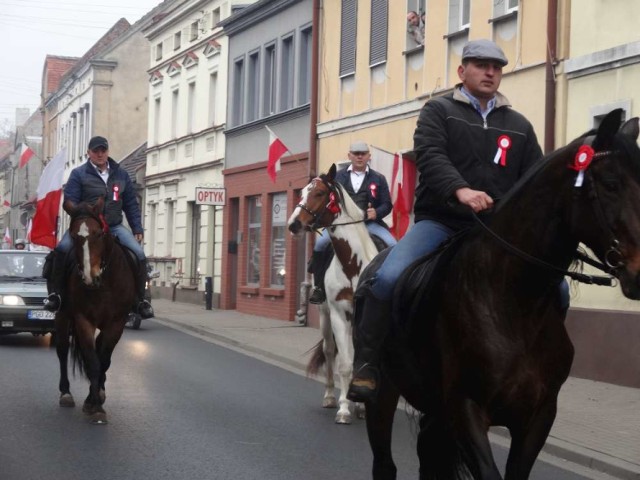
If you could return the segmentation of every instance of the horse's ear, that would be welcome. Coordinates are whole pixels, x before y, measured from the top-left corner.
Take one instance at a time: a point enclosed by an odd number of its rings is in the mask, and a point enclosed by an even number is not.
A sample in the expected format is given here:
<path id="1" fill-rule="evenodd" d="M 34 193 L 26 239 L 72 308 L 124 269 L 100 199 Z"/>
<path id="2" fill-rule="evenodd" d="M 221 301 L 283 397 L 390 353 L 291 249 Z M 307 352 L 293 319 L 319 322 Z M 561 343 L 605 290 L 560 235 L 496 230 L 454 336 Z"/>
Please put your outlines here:
<path id="1" fill-rule="evenodd" d="M 331 181 L 334 181 L 336 172 L 336 166 L 334 162 L 330 168 L 328 174 L 328 176 Z"/>
<path id="2" fill-rule="evenodd" d="M 63 204 L 63 208 L 68 215 L 73 216 L 73 213 L 76 211 L 77 207 L 71 200 L 65 200 Z"/>
<path id="3" fill-rule="evenodd" d="M 620 126 L 623 109 L 616 109 L 613 110 L 605 116 L 597 131 L 596 137 L 592 145 L 595 151 L 602 151 L 611 148 L 615 134 L 617 133 Z"/>
<path id="4" fill-rule="evenodd" d="M 634 117 L 623 124 L 620 129 L 620 133 L 621 133 L 630 137 L 635 141 L 637 141 L 640 132 L 639 123 L 639 117 Z"/>

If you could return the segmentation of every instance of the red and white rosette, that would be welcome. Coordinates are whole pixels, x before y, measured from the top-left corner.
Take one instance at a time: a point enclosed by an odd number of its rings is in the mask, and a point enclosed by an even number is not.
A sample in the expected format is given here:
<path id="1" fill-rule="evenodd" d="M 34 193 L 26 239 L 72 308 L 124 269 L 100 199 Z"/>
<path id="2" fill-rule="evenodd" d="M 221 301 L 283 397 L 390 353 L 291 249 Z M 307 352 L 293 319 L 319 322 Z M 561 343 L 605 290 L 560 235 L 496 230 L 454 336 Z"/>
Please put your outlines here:
<path id="1" fill-rule="evenodd" d="M 113 192 L 113 201 L 118 201 L 119 199 L 119 187 L 118 185 L 114 185 L 112 190 Z"/>
<path id="2" fill-rule="evenodd" d="M 506 161 L 507 151 L 512 147 L 512 141 L 510 137 L 506 135 L 501 135 L 497 141 L 498 149 L 494 158 L 494 164 L 500 164 L 500 166 L 506 166 Z"/>
<path id="3" fill-rule="evenodd" d="M 569 168 L 577 171 L 578 173 L 574 187 L 581 187 L 583 183 L 585 170 L 587 169 L 591 162 L 595 153 L 593 149 L 590 145 L 582 145 L 578 150 L 574 158 L 574 161 L 572 165 L 569 165 Z"/>
<path id="4" fill-rule="evenodd" d="M 369 186 L 370 193 L 373 199 L 377 198 L 377 186 L 375 183 L 371 183 Z"/>

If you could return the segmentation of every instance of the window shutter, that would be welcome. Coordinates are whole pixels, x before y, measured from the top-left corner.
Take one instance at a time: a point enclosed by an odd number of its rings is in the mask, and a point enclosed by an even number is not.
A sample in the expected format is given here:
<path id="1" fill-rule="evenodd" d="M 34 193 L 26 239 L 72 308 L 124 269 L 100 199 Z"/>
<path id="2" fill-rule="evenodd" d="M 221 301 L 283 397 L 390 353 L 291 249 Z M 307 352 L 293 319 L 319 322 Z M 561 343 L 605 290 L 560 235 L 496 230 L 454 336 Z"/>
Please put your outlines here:
<path id="1" fill-rule="evenodd" d="M 339 75 L 341 76 L 355 73 L 357 22 L 357 0 L 342 0 L 341 27 L 340 67 Z"/>
<path id="2" fill-rule="evenodd" d="M 381 63 L 386 61 L 387 57 L 388 18 L 388 0 L 371 0 L 371 25 L 370 48 L 370 58 L 369 62 L 371 66 Z"/>

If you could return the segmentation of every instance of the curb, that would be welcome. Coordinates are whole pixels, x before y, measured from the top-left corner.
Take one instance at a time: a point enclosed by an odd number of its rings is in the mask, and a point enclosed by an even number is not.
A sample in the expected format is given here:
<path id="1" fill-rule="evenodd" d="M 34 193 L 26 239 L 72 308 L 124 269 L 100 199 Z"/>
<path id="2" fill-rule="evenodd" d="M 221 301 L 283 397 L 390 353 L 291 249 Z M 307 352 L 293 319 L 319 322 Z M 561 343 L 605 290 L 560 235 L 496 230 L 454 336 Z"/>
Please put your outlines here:
<path id="1" fill-rule="evenodd" d="M 621 480 L 640 480 L 640 466 L 615 457 L 568 442 L 550 435 L 541 451 L 553 457 L 576 464 L 594 471 L 606 474 Z M 163 317 L 154 317 L 154 320 L 169 327 L 188 333 L 211 339 L 217 344 L 251 356 L 265 358 L 283 365 L 305 376 L 306 364 L 276 354 L 238 341 L 223 335 L 214 333 L 205 328 L 188 325 Z M 511 438 L 507 429 L 503 427 L 492 427 L 489 432 L 489 437 L 492 443 L 499 444 L 508 448 Z"/>

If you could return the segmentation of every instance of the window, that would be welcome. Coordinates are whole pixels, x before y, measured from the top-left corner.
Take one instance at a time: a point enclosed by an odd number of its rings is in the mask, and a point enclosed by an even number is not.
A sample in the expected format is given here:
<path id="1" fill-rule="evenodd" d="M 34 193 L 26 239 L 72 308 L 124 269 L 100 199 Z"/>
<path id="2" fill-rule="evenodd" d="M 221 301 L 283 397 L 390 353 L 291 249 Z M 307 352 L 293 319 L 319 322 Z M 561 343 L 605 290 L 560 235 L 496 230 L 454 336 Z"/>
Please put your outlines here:
<path id="1" fill-rule="evenodd" d="M 215 116 L 216 104 L 216 97 L 218 76 L 217 72 L 215 72 L 210 74 L 209 83 L 209 101 L 208 108 L 209 106 L 208 115 L 208 125 L 215 125 L 216 115 Z"/>
<path id="2" fill-rule="evenodd" d="M 255 120 L 259 118 L 259 94 L 260 82 L 259 73 L 260 75 L 259 66 L 259 52 L 254 52 L 249 55 L 247 69 L 247 122 Z"/>
<path id="3" fill-rule="evenodd" d="M 371 22 L 370 45 L 370 56 L 369 63 L 371 67 L 386 61 L 387 57 L 388 15 L 388 0 L 372 0 L 371 9 Z"/>
<path id="4" fill-rule="evenodd" d="M 153 140 L 154 144 L 159 144 L 159 133 L 161 117 L 161 98 L 156 98 L 154 102 L 154 112 L 153 135 Z"/>
<path id="5" fill-rule="evenodd" d="M 284 282 L 286 273 L 285 267 L 286 251 L 286 244 L 287 204 L 287 198 L 286 193 L 278 193 L 273 195 L 272 200 L 271 256 L 270 280 L 271 286 L 284 286 Z"/>
<path id="6" fill-rule="evenodd" d="M 195 93 L 196 86 L 195 82 L 193 82 L 188 84 L 188 88 L 187 111 L 187 133 L 192 133 L 194 128 L 195 114 L 195 107 L 196 91 Z"/>
<path id="7" fill-rule="evenodd" d="M 450 0 L 449 7 L 449 32 L 452 33 L 469 28 L 470 20 L 470 0 Z"/>
<path id="8" fill-rule="evenodd" d="M 220 21 L 220 7 L 213 9 L 212 14 L 212 25 L 211 27 L 212 29 L 216 27 L 216 26 Z"/>
<path id="9" fill-rule="evenodd" d="M 214 150 L 215 148 L 215 137 L 213 136 L 211 136 L 206 138 L 206 151 L 208 151 L 209 152 Z"/>
<path id="10" fill-rule="evenodd" d="M 407 0 L 407 43 L 407 50 L 411 50 L 420 46 L 424 46 L 425 40 L 425 34 L 426 12 L 425 0 Z"/>
<path id="11" fill-rule="evenodd" d="M 163 46 L 162 42 L 161 42 L 157 44 L 155 50 L 156 53 L 155 58 L 156 61 L 161 60 L 163 55 Z"/>
<path id="12" fill-rule="evenodd" d="M 263 116 L 268 116 L 276 113 L 276 48 L 274 43 L 265 47 L 264 70 L 264 76 L 263 85 L 264 89 L 263 106 Z"/>
<path id="13" fill-rule="evenodd" d="M 293 107 L 294 89 L 294 40 L 293 35 L 291 35 L 282 39 L 280 71 L 281 76 L 280 81 L 280 111 L 284 111 Z"/>
<path id="14" fill-rule="evenodd" d="M 153 153 L 151 156 L 150 163 L 151 166 L 157 166 L 158 162 L 158 155 L 157 153 Z"/>
<path id="15" fill-rule="evenodd" d="M 169 162 L 174 162 L 176 159 L 176 148 L 170 148 L 168 152 L 168 158 Z"/>
<path id="16" fill-rule="evenodd" d="M 157 203 L 149 203 L 147 211 L 148 211 L 148 226 L 145 233 L 150 255 L 152 256 L 156 254 L 156 236 L 157 214 Z"/>
<path id="17" fill-rule="evenodd" d="M 181 44 L 181 31 L 179 31 L 174 34 L 174 50 L 178 50 L 180 48 Z"/>
<path id="18" fill-rule="evenodd" d="M 198 21 L 196 21 L 191 24 L 189 29 L 190 33 L 189 37 L 190 41 L 193 41 L 197 39 L 199 34 Z"/>
<path id="19" fill-rule="evenodd" d="M 193 155 L 193 143 L 191 142 L 187 143 L 186 142 L 184 149 L 185 147 L 185 157 L 192 157 Z"/>
<path id="20" fill-rule="evenodd" d="M 357 21 L 357 0 L 342 0 L 341 23 L 340 65 L 339 72 L 340 76 L 350 75 L 355 73 Z"/>
<path id="21" fill-rule="evenodd" d="M 260 281 L 260 244 L 261 222 L 261 196 L 248 197 L 248 248 L 247 253 L 248 257 L 247 266 L 247 284 L 259 285 Z"/>
<path id="22" fill-rule="evenodd" d="M 244 59 L 239 59 L 234 62 L 234 69 L 233 73 L 235 89 L 233 89 L 233 101 L 232 110 L 233 114 L 232 117 L 233 125 L 237 126 L 243 124 L 243 108 L 244 106 L 243 102 L 244 96 Z"/>
<path id="23" fill-rule="evenodd" d="M 174 230 L 175 210 L 175 201 L 170 200 L 165 202 L 165 229 L 166 235 L 165 239 L 166 243 L 165 248 L 165 255 L 170 257 L 172 253 L 173 241 Z"/>
<path id="24" fill-rule="evenodd" d="M 171 138 L 177 138 L 177 123 L 178 119 L 179 97 L 179 90 L 175 89 L 172 93 L 172 105 L 171 128 Z"/>
<path id="25" fill-rule="evenodd" d="M 301 31 L 300 38 L 300 51 L 299 74 L 298 104 L 302 105 L 310 102 L 311 90 L 312 51 L 312 28 L 306 28 Z"/>
<path id="26" fill-rule="evenodd" d="M 495 18 L 514 12 L 518 10 L 518 6 L 519 0 L 493 0 L 494 14 L 494 18 Z"/>

